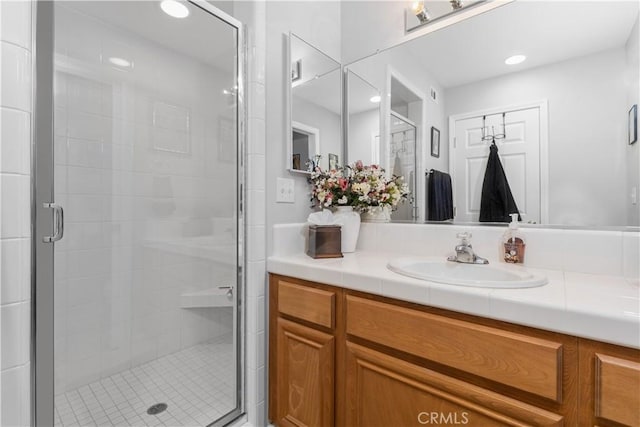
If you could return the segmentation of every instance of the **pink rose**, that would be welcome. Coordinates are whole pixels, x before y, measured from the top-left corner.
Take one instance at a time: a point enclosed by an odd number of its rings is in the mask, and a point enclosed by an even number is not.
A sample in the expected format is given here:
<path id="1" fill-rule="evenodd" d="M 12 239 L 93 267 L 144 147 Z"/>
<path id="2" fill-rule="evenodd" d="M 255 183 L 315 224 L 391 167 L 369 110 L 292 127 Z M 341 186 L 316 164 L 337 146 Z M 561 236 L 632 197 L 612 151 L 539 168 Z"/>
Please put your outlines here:
<path id="1" fill-rule="evenodd" d="M 363 169 L 363 164 L 361 160 L 359 160 L 355 162 L 356 169 L 361 170 Z"/>
<path id="2" fill-rule="evenodd" d="M 340 179 L 339 180 L 339 184 L 342 191 L 346 191 L 346 190 L 348 187 L 348 182 L 346 179 L 342 178 Z"/>

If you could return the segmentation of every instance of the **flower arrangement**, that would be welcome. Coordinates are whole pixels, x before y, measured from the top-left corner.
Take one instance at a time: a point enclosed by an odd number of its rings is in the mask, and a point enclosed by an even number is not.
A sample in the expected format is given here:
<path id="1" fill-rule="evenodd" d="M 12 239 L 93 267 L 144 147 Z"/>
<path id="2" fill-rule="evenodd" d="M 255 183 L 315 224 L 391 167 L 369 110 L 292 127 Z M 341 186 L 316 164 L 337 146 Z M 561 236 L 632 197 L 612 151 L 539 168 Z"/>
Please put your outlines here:
<path id="1" fill-rule="evenodd" d="M 402 201 L 406 200 L 409 194 L 408 187 L 403 177 L 394 175 L 389 179 L 385 174 L 385 170 L 377 165 L 365 166 L 360 160 L 352 165 L 325 171 L 318 167 L 313 170 L 309 179 L 311 186 L 311 199 L 313 207 L 320 207 L 327 208 L 337 206 L 351 206 L 355 209 L 362 212 L 369 210 L 369 208 L 378 206 L 383 207 L 387 206 L 393 209 Z"/>

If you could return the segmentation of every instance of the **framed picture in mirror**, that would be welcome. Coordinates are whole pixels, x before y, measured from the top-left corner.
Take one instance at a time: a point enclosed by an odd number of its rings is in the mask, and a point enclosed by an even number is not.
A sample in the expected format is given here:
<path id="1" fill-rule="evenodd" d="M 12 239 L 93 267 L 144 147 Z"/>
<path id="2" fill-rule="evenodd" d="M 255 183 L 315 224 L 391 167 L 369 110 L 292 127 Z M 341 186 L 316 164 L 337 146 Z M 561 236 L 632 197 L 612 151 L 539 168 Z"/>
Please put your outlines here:
<path id="1" fill-rule="evenodd" d="M 439 158 L 440 154 L 440 132 L 437 128 L 433 127 L 431 127 L 431 156 L 434 157 Z"/>
<path id="2" fill-rule="evenodd" d="M 338 166 L 338 155 L 336 154 L 329 153 L 328 156 L 328 164 L 329 170 L 336 170 Z"/>
<path id="3" fill-rule="evenodd" d="M 634 144 L 637 140 L 637 103 L 629 110 L 628 119 L 628 145 Z"/>

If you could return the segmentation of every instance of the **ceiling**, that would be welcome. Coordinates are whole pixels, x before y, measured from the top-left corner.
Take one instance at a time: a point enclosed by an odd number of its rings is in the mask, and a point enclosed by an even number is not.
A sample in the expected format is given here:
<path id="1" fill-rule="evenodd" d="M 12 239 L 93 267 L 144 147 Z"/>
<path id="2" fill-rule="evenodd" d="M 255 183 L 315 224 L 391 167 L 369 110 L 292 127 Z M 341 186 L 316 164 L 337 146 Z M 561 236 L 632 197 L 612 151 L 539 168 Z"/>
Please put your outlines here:
<path id="1" fill-rule="evenodd" d="M 183 19 L 176 19 L 164 13 L 159 6 L 160 1 L 64 1 L 57 4 L 90 16 L 104 23 L 109 27 L 122 28 L 124 37 L 128 33 L 132 33 L 148 42 L 173 51 L 225 71 L 232 71 L 235 65 L 236 31 L 224 22 L 190 3 L 184 2 L 191 12 L 189 16 Z M 213 4 L 223 10 L 227 10 L 233 7 L 232 2 L 218 1 Z M 130 51 L 121 55 L 124 59 L 136 61 L 140 58 L 126 58 Z M 133 44 L 137 40 L 123 37 L 126 42 Z"/>

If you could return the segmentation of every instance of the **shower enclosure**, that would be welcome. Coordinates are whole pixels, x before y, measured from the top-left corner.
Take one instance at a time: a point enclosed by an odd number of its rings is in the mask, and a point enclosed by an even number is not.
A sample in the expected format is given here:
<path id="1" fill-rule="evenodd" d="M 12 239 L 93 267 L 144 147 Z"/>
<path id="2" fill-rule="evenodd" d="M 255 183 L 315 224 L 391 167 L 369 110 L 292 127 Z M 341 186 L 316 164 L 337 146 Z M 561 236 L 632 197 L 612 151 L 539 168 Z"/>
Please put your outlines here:
<path id="1" fill-rule="evenodd" d="M 222 425 L 242 414 L 243 273 L 242 168 L 242 25 L 228 14 L 204 1 L 179 2 L 131 1 L 74 1 L 66 2 L 38 2 L 36 29 L 36 84 L 34 219 L 34 424 L 63 426 Z"/>
<path id="2" fill-rule="evenodd" d="M 407 203 L 403 203 L 399 204 L 396 211 L 392 212 L 392 219 L 409 221 L 417 219 L 418 211 L 415 195 L 416 183 L 416 169 L 417 159 L 416 140 L 417 126 L 407 118 L 393 111 L 390 114 L 390 137 L 389 141 L 390 147 L 391 167 L 391 171 L 394 175 L 403 176 L 411 194 L 410 198 Z"/>

